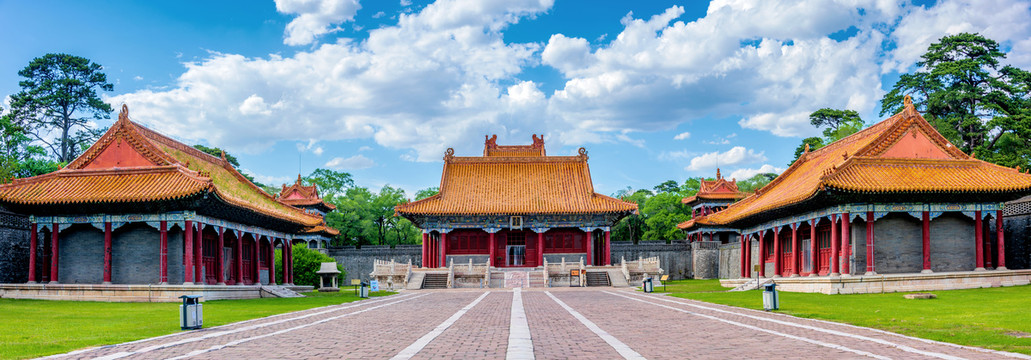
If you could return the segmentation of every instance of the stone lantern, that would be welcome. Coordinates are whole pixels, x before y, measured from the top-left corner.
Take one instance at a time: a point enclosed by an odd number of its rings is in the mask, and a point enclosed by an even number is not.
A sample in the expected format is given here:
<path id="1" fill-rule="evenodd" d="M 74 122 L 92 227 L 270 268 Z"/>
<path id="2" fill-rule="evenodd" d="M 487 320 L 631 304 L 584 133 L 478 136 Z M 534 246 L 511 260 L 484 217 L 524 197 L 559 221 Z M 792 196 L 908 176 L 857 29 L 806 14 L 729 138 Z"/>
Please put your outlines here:
<path id="1" fill-rule="evenodd" d="M 320 276 L 320 285 L 319 292 L 339 292 L 339 289 L 337 285 L 337 275 L 341 273 L 337 268 L 337 262 L 323 262 L 317 274 Z M 331 287 L 325 287 L 325 279 L 330 278 Z"/>

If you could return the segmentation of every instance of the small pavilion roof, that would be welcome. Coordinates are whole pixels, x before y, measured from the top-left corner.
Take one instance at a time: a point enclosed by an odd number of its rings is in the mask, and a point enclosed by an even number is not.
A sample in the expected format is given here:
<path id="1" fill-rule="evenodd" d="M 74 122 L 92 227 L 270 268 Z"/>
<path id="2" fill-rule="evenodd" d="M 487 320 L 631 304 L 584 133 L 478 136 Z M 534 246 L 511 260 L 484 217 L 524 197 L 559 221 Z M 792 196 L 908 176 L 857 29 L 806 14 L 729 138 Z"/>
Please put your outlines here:
<path id="1" fill-rule="evenodd" d="M 492 152 L 497 145 L 494 141 L 496 137 L 487 139 L 483 157 L 455 157 L 451 148 L 446 153 L 439 194 L 424 199 L 396 206 L 395 211 L 401 215 L 508 215 L 531 214 L 579 214 L 632 212 L 637 210 L 637 204 L 620 200 L 594 192 L 585 149 L 581 148 L 578 156 L 544 156 L 543 139 L 534 136 L 535 144 L 540 143 L 539 153 L 507 156 Z"/>
<path id="2" fill-rule="evenodd" d="M 717 167 L 717 172 L 716 179 L 712 181 L 701 179 L 699 191 L 694 195 L 683 199 L 682 203 L 689 206 L 693 206 L 706 200 L 722 200 L 737 201 L 747 196 L 747 194 L 740 191 L 736 183 L 736 179 L 727 180 L 722 177 L 720 170 Z"/>
<path id="3" fill-rule="evenodd" d="M 153 131 L 130 120 L 127 106 L 123 106 L 119 118 L 95 144 L 65 167 L 54 173 L 16 180 L 10 184 L 0 185 L 0 202 L 30 206 L 81 203 L 134 203 L 176 199 L 197 195 L 210 194 L 230 206 L 307 227 L 313 227 L 322 223 L 322 217 L 308 214 L 300 209 L 277 201 L 237 172 L 225 158 L 215 157 Z"/>
<path id="4" fill-rule="evenodd" d="M 730 226 L 761 214 L 805 202 L 824 192 L 832 191 L 855 194 L 902 194 L 1014 193 L 1016 197 L 1031 190 L 1031 175 L 973 158 L 955 147 L 921 116 L 907 96 L 903 111 L 892 117 L 817 150 L 805 153 L 777 178 L 755 193 L 719 212 L 682 223 L 677 227 L 684 229 L 705 225 Z"/>
<path id="5" fill-rule="evenodd" d="M 280 202 L 297 207 L 304 207 L 317 206 L 328 212 L 335 209 L 335 205 L 330 204 L 325 202 L 319 195 L 318 189 L 316 185 L 307 186 L 302 184 L 302 176 L 298 175 L 296 182 L 290 186 L 282 185 L 282 189 L 276 197 Z"/>

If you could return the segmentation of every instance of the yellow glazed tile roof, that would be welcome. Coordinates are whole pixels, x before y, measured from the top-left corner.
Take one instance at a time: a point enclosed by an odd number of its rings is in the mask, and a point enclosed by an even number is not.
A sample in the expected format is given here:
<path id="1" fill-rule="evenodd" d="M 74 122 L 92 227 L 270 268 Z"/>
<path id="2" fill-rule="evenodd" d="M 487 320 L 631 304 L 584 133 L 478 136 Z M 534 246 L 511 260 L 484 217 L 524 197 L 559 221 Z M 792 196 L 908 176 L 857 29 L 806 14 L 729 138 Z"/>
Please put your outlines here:
<path id="1" fill-rule="evenodd" d="M 503 215 L 534 214 L 579 214 L 629 212 L 636 211 L 637 205 L 594 192 L 585 150 L 581 148 L 580 156 L 475 157 L 453 157 L 453 151 L 449 148 L 445 161 L 439 194 L 419 201 L 398 205 L 395 209 L 398 214 L 425 215 Z"/>

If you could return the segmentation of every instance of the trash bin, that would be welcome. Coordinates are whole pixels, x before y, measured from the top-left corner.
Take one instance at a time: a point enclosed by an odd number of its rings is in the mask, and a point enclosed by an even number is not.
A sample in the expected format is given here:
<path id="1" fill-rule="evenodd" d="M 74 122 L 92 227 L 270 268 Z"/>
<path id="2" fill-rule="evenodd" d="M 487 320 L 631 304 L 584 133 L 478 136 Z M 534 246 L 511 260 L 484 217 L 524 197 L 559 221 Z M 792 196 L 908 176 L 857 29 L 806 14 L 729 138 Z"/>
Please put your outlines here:
<path id="1" fill-rule="evenodd" d="M 368 298 L 369 296 L 369 284 L 365 282 L 360 283 L 360 288 L 359 297 L 362 298 Z"/>
<path id="2" fill-rule="evenodd" d="M 776 284 L 774 283 L 764 285 L 763 298 L 763 306 L 766 311 L 777 310 L 779 309 L 779 295 L 776 289 Z"/>
<path id="3" fill-rule="evenodd" d="M 652 278 L 645 278 L 642 282 L 642 287 L 644 292 L 648 293 L 652 293 L 654 291 L 653 288 L 653 283 Z"/>
<path id="4" fill-rule="evenodd" d="M 201 295 L 184 295 L 179 297 L 184 300 L 181 306 L 180 304 L 180 321 L 181 329 L 184 330 L 200 329 L 202 326 L 202 305 L 200 302 Z"/>

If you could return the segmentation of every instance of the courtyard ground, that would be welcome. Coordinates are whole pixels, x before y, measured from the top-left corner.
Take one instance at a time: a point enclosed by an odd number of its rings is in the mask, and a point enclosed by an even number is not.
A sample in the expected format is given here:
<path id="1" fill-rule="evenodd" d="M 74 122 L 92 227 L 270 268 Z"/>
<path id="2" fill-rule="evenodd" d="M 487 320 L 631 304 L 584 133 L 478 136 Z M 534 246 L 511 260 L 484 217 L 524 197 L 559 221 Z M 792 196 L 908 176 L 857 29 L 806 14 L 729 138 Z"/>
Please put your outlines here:
<path id="1" fill-rule="evenodd" d="M 597 288 L 512 289 L 419 291 L 315 309 L 107 347 L 87 349 L 65 354 L 61 358 L 217 359 L 234 358 L 456 358 L 517 359 L 548 358 L 584 359 L 781 358 L 913 358 L 970 359 L 1025 358 L 1029 356 L 924 340 L 878 330 L 640 292 L 629 289 Z M 685 294 L 722 294 L 698 292 Z"/>
<path id="2" fill-rule="evenodd" d="M 36 357 L 65 352 L 85 347 L 114 344 L 179 332 L 178 317 L 178 303 L 120 303 L 5 299 L 0 300 L 0 359 L 15 359 Z M 205 326 L 210 327 L 300 310 L 352 302 L 360 299 L 348 288 L 338 293 L 306 293 L 304 298 L 272 298 L 241 300 L 222 300 L 205 302 L 204 315 Z M 378 292 L 374 296 L 394 294 L 389 292 Z"/>
<path id="3" fill-rule="evenodd" d="M 1027 312 L 1031 307 L 1031 285 L 995 288 L 939 291 L 932 291 L 938 299 L 924 300 L 905 300 L 902 293 L 838 295 L 780 292 L 780 312 L 800 317 L 826 320 L 879 329 L 927 339 L 1000 350 L 1031 354 L 1031 315 Z M 716 280 L 681 280 L 668 282 L 668 291 L 672 296 L 752 309 L 762 310 L 761 291 L 725 292 Z M 654 290 L 661 292 L 661 286 Z"/>

